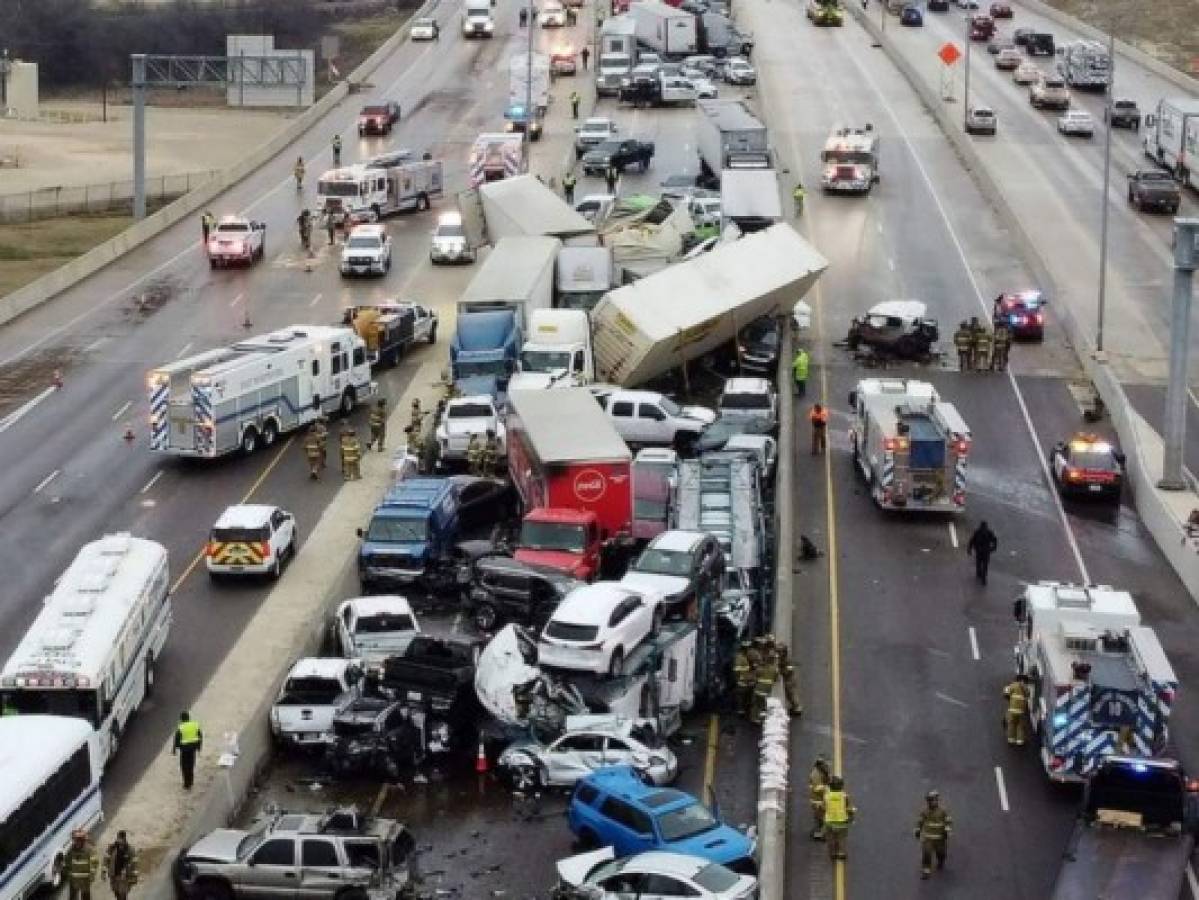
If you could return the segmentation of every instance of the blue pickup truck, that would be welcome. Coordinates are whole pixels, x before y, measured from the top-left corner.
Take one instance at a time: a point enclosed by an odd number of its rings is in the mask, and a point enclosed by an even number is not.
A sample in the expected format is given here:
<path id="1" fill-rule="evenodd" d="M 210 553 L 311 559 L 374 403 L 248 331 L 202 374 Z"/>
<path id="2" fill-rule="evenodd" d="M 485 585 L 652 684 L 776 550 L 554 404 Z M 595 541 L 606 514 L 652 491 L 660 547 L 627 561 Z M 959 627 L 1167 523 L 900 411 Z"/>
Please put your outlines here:
<path id="1" fill-rule="evenodd" d="M 458 316 L 456 330 L 450 346 L 451 372 L 455 387 L 464 396 L 487 394 L 498 399 L 515 369 L 522 341 L 522 336 L 515 312 L 509 309 L 462 313 Z"/>

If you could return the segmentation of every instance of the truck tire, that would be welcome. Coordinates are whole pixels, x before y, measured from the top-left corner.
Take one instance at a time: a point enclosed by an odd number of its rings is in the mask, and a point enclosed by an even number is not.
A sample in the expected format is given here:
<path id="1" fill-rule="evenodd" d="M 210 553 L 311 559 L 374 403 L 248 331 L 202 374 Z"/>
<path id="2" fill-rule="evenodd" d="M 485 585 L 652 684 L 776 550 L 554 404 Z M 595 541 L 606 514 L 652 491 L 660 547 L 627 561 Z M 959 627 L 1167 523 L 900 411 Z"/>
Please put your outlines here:
<path id="1" fill-rule="evenodd" d="M 277 439 L 278 435 L 278 428 L 275 422 L 269 421 L 265 423 L 262 433 L 261 440 L 262 446 L 269 447 L 273 445 Z"/>
<path id="2" fill-rule="evenodd" d="M 427 341 L 427 343 L 431 345 L 435 343 L 436 339 L 437 323 L 435 322 L 431 324 Z"/>
<path id="3" fill-rule="evenodd" d="M 430 202 L 428 197 L 425 193 L 418 194 L 417 203 L 417 211 L 428 211 L 430 207 Z"/>
<path id="4" fill-rule="evenodd" d="M 240 449 L 243 454 L 248 456 L 254 453 L 258 446 L 259 437 L 257 429 L 253 426 L 248 426 L 243 432 L 240 443 Z"/>
<path id="5" fill-rule="evenodd" d="M 498 617 L 495 608 L 492 604 L 485 602 L 481 602 L 476 607 L 473 616 L 474 623 L 479 630 L 483 632 L 490 632 L 496 622 Z"/>
<path id="6" fill-rule="evenodd" d="M 608 671 L 609 676 L 614 679 L 618 679 L 623 675 L 624 669 L 624 653 L 623 648 L 619 647 L 614 650 L 609 662 Z"/>
<path id="7" fill-rule="evenodd" d="M 352 413 L 356 403 L 356 391 L 352 388 L 347 388 L 343 393 L 339 402 L 338 410 L 342 417 L 347 417 Z"/>

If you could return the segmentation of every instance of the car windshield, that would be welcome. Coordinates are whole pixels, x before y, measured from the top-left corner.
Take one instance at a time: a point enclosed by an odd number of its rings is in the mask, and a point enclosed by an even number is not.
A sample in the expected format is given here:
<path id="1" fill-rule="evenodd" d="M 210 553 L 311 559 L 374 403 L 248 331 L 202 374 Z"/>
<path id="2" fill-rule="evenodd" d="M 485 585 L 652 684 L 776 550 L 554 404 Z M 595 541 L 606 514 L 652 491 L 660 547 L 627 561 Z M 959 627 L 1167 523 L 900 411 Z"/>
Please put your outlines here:
<path id="1" fill-rule="evenodd" d="M 449 407 L 447 413 L 449 419 L 464 419 L 491 418 L 494 414 L 492 407 L 485 403 L 461 403 Z"/>
<path id="2" fill-rule="evenodd" d="M 598 635 L 598 626 L 592 625 L 583 625 L 551 620 L 547 624 L 544 632 L 545 636 L 565 641 L 580 642 L 594 641 Z"/>
<path id="3" fill-rule="evenodd" d="M 1165 172 L 1140 172 L 1137 177 L 1143 181 L 1157 181 L 1168 182 L 1172 184 L 1174 180 L 1173 176 Z"/>
<path id="4" fill-rule="evenodd" d="M 1065 89 L 1065 82 L 1062 80 L 1050 78 L 1046 78 L 1044 81 L 1044 87 L 1048 89 Z"/>
<path id="5" fill-rule="evenodd" d="M 342 688 L 337 679 L 317 677 L 298 677 L 288 679 L 277 705 L 303 705 L 332 703 L 342 692 Z"/>
<path id="6" fill-rule="evenodd" d="M 442 238 L 461 238 L 465 236 L 464 227 L 459 223 L 441 223 L 437 229 L 437 237 Z"/>
<path id="7" fill-rule="evenodd" d="M 692 877 L 692 881 L 700 887 L 715 894 L 731 890 L 738 883 L 739 875 L 722 865 L 714 863 L 702 869 Z"/>
<path id="8" fill-rule="evenodd" d="M 688 806 L 658 815 L 659 827 L 663 838 L 666 842 L 683 840 L 716 828 L 720 824 L 715 818 L 702 804 L 696 802 Z"/>
<path id="9" fill-rule="evenodd" d="M 427 521 L 422 518 L 402 518 L 387 516 L 380 516 L 371 521 L 366 537 L 368 541 L 384 543 L 417 542 L 425 541 L 427 537 Z"/>
<path id="10" fill-rule="evenodd" d="M 1110 452 L 1104 451 L 1079 451 L 1075 450 L 1070 453 L 1070 464 L 1075 467 L 1084 469 L 1105 471 L 1110 470 L 1116 470 L 1118 467 Z"/>
<path id="11" fill-rule="evenodd" d="M 265 542 L 269 540 L 269 528 L 265 526 L 254 528 L 214 528 L 211 534 L 211 540 L 216 543 L 244 543 Z"/>
<path id="12" fill-rule="evenodd" d="M 223 233 L 244 233 L 251 230 L 249 224 L 244 222 L 226 222 L 218 225 L 217 231 Z"/>
<path id="13" fill-rule="evenodd" d="M 720 406 L 722 410 L 732 409 L 743 410 L 747 409 L 754 410 L 769 410 L 771 406 L 769 395 L 764 393 L 725 393 L 721 399 Z"/>
<path id="14" fill-rule="evenodd" d="M 375 614 L 360 617 L 356 620 L 355 629 L 355 634 L 377 634 L 410 631 L 415 630 L 415 624 L 413 619 L 409 614 L 380 612 Z"/>
<path id="15" fill-rule="evenodd" d="M 647 548 L 637 559 L 631 568 L 636 571 L 644 573 L 686 577 L 691 574 L 691 555 L 683 551 L 669 551 L 651 548 Z"/>
<path id="16" fill-rule="evenodd" d="M 571 351 L 525 350 L 521 355 L 522 370 L 526 372 L 550 372 L 556 370 L 569 369 L 571 365 Z"/>
<path id="17" fill-rule="evenodd" d="M 871 164 L 873 161 L 873 155 L 865 151 L 841 150 L 830 150 L 823 152 L 822 157 L 823 161 L 839 164 Z"/>
<path id="18" fill-rule="evenodd" d="M 328 181 L 322 180 L 318 186 L 318 192 L 320 195 L 336 197 L 356 197 L 358 194 L 358 186 L 356 182 L 342 181 Z"/>
<path id="19" fill-rule="evenodd" d="M 431 27 L 436 24 L 434 20 L 429 18 L 424 18 L 416 20 L 415 25 L 419 27 Z"/>
<path id="20" fill-rule="evenodd" d="M 525 521 L 522 525 L 520 536 L 520 546 L 525 549 L 582 553 L 586 546 L 586 535 L 584 526 L 575 524 L 548 522 Z"/>
<path id="21" fill-rule="evenodd" d="M 381 245 L 379 238 L 372 236 L 352 236 L 348 240 L 346 245 L 348 248 L 367 249 L 378 249 Z"/>
<path id="22" fill-rule="evenodd" d="M 388 114 L 385 106 L 367 106 L 369 107 L 364 107 L 361 114 L 364 116 L 379 116 Z"/>

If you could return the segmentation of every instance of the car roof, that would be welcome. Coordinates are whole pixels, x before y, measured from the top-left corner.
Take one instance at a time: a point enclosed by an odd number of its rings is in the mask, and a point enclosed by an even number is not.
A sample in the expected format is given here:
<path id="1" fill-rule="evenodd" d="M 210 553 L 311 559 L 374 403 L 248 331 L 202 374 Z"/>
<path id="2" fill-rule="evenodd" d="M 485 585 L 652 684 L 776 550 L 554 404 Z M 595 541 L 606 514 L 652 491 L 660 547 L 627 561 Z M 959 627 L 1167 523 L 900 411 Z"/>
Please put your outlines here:
<path id="1" fill-rule="evenodd" d="M 404 615 L 413 616 L 413 611 L 411 605 L 407 599 L 398 595 L 376 595 L 367 597 L 351 598 L 344 602 L 351 604 L 356 613 L 361 616 L 366 616 L 380 614 Z"/>
<path id="2" fill-rule="evenodd" d="M 714 863 L 710 860 L 686 854 L 663 851 L 648 851 L 628 858 L 622 861 L 620 871 L 626 872 L 667 874 L 689 879 Z"/>
<path id="3" fill-rule="evenodd" d="M 630 765 L 603 767 L 595 770 L 584 779 L 601 789 L 631 802 L 636 802 L 658 813 L 685 806 L 690 806 L 699 802 L 695 797 L 680 790 L 645 784 Z M 645 803 L 646 799 L 661 795 L 652 805 Z"/>
<path id="4" fill-rule="evenodd" d="M 724 389 L 724 394 L 739 393 L 770 393 L 771 385 L 767 379 L 759 377 L 732 377 L 725 382 Z"/>
<path id="5" fill-rule="evenodd" d="M 703 532 L 674 529 L 663 532 L 657 536 L 649 543 L 648 548 L 651 549 L 676 552 L 680 551 L 689 552 L 705 540 L 709 536 Z"/>
<path id="6" fill-rule="evenodd" d="M 356 226 L 350 231 L 350 236 L 355 236 L 359 235 L 384 237 L 386 233 L 384 226 L 372 223 L 364 223 Z"/>
<path id="7" fill-rule="evenodd" d="M 903 319 L 917 319 L 922 318 L 926 315 L 927 307 L 923 302 L 915 300 L 891 300 L 879 303 L 868 310 L 868 315 L 878 315 L 890 317 L 897 317 Z"/>
<path id="8" fill-rule="evenodd" d="M 479 394 L 477 395 L 464 395 L 450 399 L 447 403 L 447 408 L 458 406 L 480 404 L 485 404 L 494 408 L 494 401 L 490 394 Z"/>
<path id="9" fill-rule="evenodd" d="M 343 658 L 316 657 L 300 658 L 292 667 L 288 673 L 287 678 L 340 678 L 354 661 Z"/>
<path id="10" fill-rule="evenodd" d="M 271 516 L 279 508 L 273 505 L 257 504 L 240 504 L 226 508 L 213 526 L 214 529 L 256 528 L 268 524 Z"/>
<path id="11" fill-rule="evenodd" d="M 551 617 L 555 620 L 583 625 L 606 625 L 609 617 L 615 607 L 628 598 L 640 596 L 645 592 L 631 589 L 616 582 L 598 582 L 582 585 L 569 593 Z"/>

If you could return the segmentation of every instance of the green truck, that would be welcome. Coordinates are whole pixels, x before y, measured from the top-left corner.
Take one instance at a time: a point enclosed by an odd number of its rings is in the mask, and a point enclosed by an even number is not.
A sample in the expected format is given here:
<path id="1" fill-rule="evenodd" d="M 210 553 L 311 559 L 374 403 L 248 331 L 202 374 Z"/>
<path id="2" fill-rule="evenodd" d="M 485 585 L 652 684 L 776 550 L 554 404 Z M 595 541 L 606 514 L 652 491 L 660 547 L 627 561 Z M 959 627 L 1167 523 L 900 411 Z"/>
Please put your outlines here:
<path id="1" fill-rule="evenodd" d="M 843 25 L 844 11 L 839 0 L 810 0 L 806 12 L 807 16 L 816 26 L 833 27 L 839 27 Z"/>

